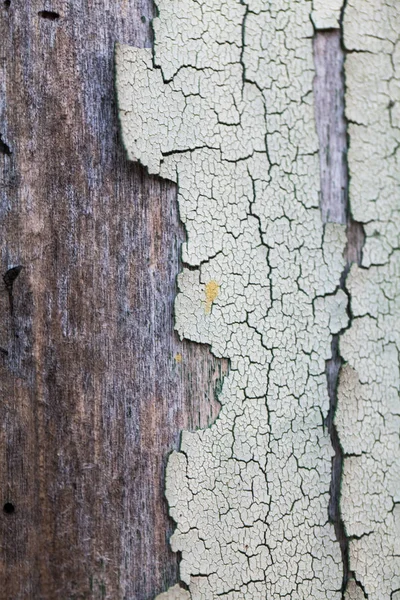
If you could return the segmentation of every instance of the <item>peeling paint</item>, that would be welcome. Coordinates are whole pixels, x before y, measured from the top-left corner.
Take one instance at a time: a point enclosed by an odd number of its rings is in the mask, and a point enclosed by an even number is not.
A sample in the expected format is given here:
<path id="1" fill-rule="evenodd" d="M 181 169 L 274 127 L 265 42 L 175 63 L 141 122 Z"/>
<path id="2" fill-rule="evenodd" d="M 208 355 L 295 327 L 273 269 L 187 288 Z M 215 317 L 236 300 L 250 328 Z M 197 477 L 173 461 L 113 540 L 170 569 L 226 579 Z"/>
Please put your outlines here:
<path id="1" fill-rule="evenodd" d="M 400 93 L 400 6 L 398 2 L 379 0 L 348 0 L 344 14 L 344 42 L 347 53 L 345 68 L 347 92 L 346 99 L 346 113 L 349 123 L 349 157 L 351 210 L 355 219 L 364 224 L 365 242 L 360 266 L 353 265 L 346 280 L 352 317 L 351 327 L 341 336 L 340 351 L 346 363 L 341 372 L 336 423 L 345 457 L 342 489 L 341 510 L 349 539 L 350 568 L 364 593 L 356 597 L 349 591 L 346 598 L 391 599 L 400 593 L 400 380 L 399 361 L 400 339 L 400 167 L 399 161 L 400 133 L 399 105 Z"/>
<path id="2" fill-rule="evenodd" d="M 340 29 L 340 24 L 343 0 L 313 0 L 313 10 L 311 16 L 313 24 L 317 30 Z"/>
<path id="3" fill-rule="evenodd" d="M 180 576 L 190 591 L 176 586 L 160 597 L 204 599 L 224 597 L 230 600 L 267 598 L 339 600 L 342 596 L 342 555 L 328 512 L 333 450 L 325 424 L 329 408 L 324 362 L 331 358 L 332 337 L 348 327 L 347 293 L 339 287 L 344 267 L 345 225 L 338 223 L 323 223 L 319 206 L 320 183 L 312 88 L 314 75 L 311 16 L 317 28 L 339 25 L 341 6 L 305 0 L 277 2 L 226 0 L 221 1 L 159 0 L 159 15 L 153 22 L 155 41 L 154 51 L 119 45 L 116 52 L 117 86 L 123 140 L 130 159 L 140 161 L 151 172 L 177 183 L 179 208 L 189 238 L 183 248 L 184 268 L 178 279 L 179 292 L 175 303 L 176 327 L 181 337 L 210 345 L 215 356 L 229 359 L 231 367 L 219 397 L 222 407 L 218 419 L 209 429 L 182 433 L 180 451 L 171 453 L 167 468 L 166 491 L 170 512 L 177 525 L 171 540 L 172 550 L 181 552 Z M 385 314 L 385 327 L 391 327 L 385 344 L 379 336 L 377 323 L 352 301 L 352 312 L 369 324 L 364 333 L 366 354 L 361 356 L 356 319 L 342 338 L 341 351 L 349 366 L 342 370 L 340 393 L 351 401 L 354 395 L 343 386 L 347 376 L 357 388 L 355 373 L 361 364 L 367 377 L 382 376 L 395 407 L 396 324 Z M 348 481 L 349 463 L 346 458 L 342 504 L 347 527 L 359 526 L 352 502 L 360 476 Z M 375 525 L 374 512 L 388 516 L 389 500 L 379 495 L 387 482 L 364 481 L 376 495 L 372 510 L 359 524 Z M 366 265 L 374 252 L 397 268 L 387 242 L 373 246 L 367 225 Z M 343 403 L 335 419 L 343 440 L 353 433 L 347 422 L 354 408 Z M 382 285 L 386 291 L 375 299 L 379 309 L 397 301 L 385 269 Z M 361 587 L 352 579 L 347 590 L 347 600 L 358 600 Z M 357 283 L 358 266 L 352 268 L 346 288 L 353 295 L 353 287 L 369 282 Z M 396 419 L 390 426 L 388 447 L 395 449 Z M 354 217 L 365 223 L 364 207 L 355 202 Z M 377 374 L 367 353 L 381 353 Z M 359 186 L 358 169 L 350 162 L 353 188 Z M 345 65 L 352 95 L 350 62 Z M 391 575 L 385 589 L 388 593 L 395 581 Z M 350 154 L 362 144 L 354 138 Z M 390 553 L 383 547 L 378 550 L 387 559 Z M 379 74 L 390 84 L 386 70 Z M 352 568 L 359 569 L 352 554 Z M 397 480 L 394 472 L 388 486 Z"/>
<path id="4" fill-rule="evenodd" d="M 190 593 L 182 588 L 177 584 L 169 589 L 168 591 L 160 594 L 156 596 L 155 600 L 190 600 Z"/>

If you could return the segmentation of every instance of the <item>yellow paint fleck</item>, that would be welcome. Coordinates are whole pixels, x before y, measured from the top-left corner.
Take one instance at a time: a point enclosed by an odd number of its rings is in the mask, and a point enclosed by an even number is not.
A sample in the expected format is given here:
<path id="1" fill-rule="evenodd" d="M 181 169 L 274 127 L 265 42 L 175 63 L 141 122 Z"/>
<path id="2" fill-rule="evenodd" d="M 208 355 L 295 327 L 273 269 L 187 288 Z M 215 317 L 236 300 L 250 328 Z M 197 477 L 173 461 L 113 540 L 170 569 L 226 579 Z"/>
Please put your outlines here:
<path id="1" fill-rule="evenodd" d="M 177 353 L 174 358 L 176 362 L 177 363 L 181 363 L 182 361 L 182 357 L 181 353 Z"/>
<path id="2" fill-rule="evenodd" d="M 215 300 L 217 297 L 219 293 L 219 285 L 215 280 L 211 280 L 206 284 L 205 289 L 206 302 L 205 309 L 206 314 L 209 314 L 211 311 L 212 304 Z"/>

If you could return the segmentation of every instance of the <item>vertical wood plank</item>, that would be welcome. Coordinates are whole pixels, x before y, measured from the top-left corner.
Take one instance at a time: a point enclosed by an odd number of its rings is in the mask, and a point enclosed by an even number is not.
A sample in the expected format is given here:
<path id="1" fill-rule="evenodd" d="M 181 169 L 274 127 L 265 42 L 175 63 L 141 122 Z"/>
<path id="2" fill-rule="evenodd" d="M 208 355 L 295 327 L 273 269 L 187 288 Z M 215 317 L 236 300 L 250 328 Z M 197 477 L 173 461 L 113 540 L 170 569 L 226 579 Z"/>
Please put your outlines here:
<path id="1" fill-rule="evenodd" d="M 167 453 L 177 445 L 180 430 L 207 425 L 219 412 L 213 389 L 228 365 L 212 358 L 207 348 L 179 341 L 173 331 L 173 304 L 183 230 L 178 218 L 174 186 L 152 177 L 126 160 L 119 137 L 113 86 L 113 51 L 115 40 L 143 47 L 151 44 L 149 21 L 153 12 L 150 0 L 38 1 L 11 0 L 0 4 L 1 72 L 0 160 L 1 174 L 0 220 L 2 275 L 12 266 L 24 265 L 13 287 L 14 313 L 10 313 L 7 293 L 0 293 L 0 376 L 0 509 L 0 577 L 4 598 L 16 600 L 40 599 L 148 599 L 178 580 L 178 557 L 171 552 L 167 540 L 171 527 L 164 498 L 164 466 Z"/>

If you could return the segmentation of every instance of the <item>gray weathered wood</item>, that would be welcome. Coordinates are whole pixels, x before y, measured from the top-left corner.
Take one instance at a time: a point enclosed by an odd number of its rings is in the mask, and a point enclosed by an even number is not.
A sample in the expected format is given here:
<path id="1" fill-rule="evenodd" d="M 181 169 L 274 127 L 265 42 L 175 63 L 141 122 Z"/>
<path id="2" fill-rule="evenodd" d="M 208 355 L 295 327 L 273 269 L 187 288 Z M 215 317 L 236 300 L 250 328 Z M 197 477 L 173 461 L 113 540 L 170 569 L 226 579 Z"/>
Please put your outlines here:
<path id="1" fill-rule="evenodd" d="M 341 33 L 338 29 L 317 32 L 314 38 L 314 56 L 316 73 L 314 85 L 315 113 L 320 152 L 321 190 L 321 208 L 323 221 L 346 224 L 348 211 L 348 196 L 347 147 L 347 127 L 344 115 L 344 82 L 343 67 L 344 55 L 341 49 Z"/>
<path id="2" fill-rule="evenodd" d="M 24 267 L 13 285 L 14 312 L 11 316 L 8 293 L 0 294 L 0 389 L 0 509 L 0 595 L 4 600 L 107 599 L 149 599 L 178 580 L 178 557 L 170 551 L 167 539 L 171 529 L 164 497 L 164 466 L 168 452 L 177 445 L 180 430 L 206 425 L 219 412 L 213 388 L 227 364 L 216 361 L 205 347 L 180 342 L 173 331 L 173 303 L 183 231 L 178 218 L 174 186 L 147 175 L 143 169 L 127 162 L 119 138 L 113 84 L 113 52 L 115 40 L 142 47 L 150 44 L 151 0 L 53 2 L 13 0 L 0 5 L 1 73 L 0 133 L 1 201 L 1 273 L 18 264 Z"/>

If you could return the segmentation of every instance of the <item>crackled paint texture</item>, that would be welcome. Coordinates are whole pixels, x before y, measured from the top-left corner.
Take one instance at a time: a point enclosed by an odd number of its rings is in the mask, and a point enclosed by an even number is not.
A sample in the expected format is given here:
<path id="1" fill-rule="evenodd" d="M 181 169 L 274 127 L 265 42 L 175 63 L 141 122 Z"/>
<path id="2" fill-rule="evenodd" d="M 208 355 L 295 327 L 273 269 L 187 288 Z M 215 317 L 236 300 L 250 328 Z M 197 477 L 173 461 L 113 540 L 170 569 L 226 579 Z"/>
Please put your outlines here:
<path id="1" fill-rule="evenodd" d="M 313 27 L 334 27 L 339 23 L 341 6 L 304 0 L 271 2 L 228 0 L 159 0 L 159 15 L 153 22 L 155 38 L 154 51 L 118 46 L 116 56 L 118 97 L 123 138 L 130 159 L 139 161 L 152 172 L 177 183 L 179 208 L 188 236 L 181 255 L 187 266 L 179 276 L 179 292 L 175 303 L 176 327 L 182 337 L 210 345 L 214 355 L 230 359 L 230 370 L 220 395 L 221 409 L 218 419 L 209 429 L 182 433 L 180 451 L 171 453 L 167 467 L 166 492 L 171 514 L 177 525 L 171 540 L 173 550 L 182 552 L 180 575 L 188 590 L 176 586 L 160 596 L 159 600 L 268 598 L 339 600 L 342 596 L 343 568 L 341 550 L 328 516 L 332 447 L 324 424 L 329 408 L 325 363 L 331 356 L 331 337 L 348 327 L 347 296 L 338 286 L 344 267 L 345 225 L 322 222 L 319 201 L 318 143 L 315 129 L 312 87 L 315 74 L 312 49 Z M 341 379 L 341 397 L 355 403 L 353 390 L 369 384 L 370 409 L 376 419 L 373 399 L 386 392 L 391 399 L 390 426 L 382 415 L 379 460 L 394 448 L 396 423 L 394 366 L 397 359 L 394 318 L 395 289 L 388 269 L 396 270 L 395 254 L 388 249 L 383 270 L 352 270 L 349 287 L 380 285 L 375 307 L 387 333 L 383 340 L 373 315 L 363 317 L 362 294 L 352 310 L 361 314 L 343 338 L 342 351 L 348 363 Z M 378 514 L 383 514 L 383 539 L 389 539 L 396 515 L 389 489 L 386 502 L 378 494 L 371 514 L 369 500 L 353 501 L 363 485 L 379 485 L 371 464 L 363 470 L 364 454 L 354 468 L 346 458 L 343 508 L 347 528 L 363 505 L 368 505 L 368 517 L 360 516 L 357 533 Z M 352 144 L 352 158 L 371 135 L 382 137 L 382 153 L 397 155 L 386 139 L 392 135 L 377 116 L 377 130 Z M 389 546 L 379 547 L 386 567 L 377 566 L 388 590 L 393 589 L 394 577 L 388 575 Z M 386 237 L 392 215 L 385 192 L 379 224 L 382 237 Z M 343 401 L 336 424 L 351 445 L 354 430 L 341 427 L 349 418 Z M 360 187 L 359 211 L 365 219 L 364 181 L 354 176 L 352 167 L 352 188 Z M 357 567 L 352 554 L 351 563 L 358 574 L 371 550 L 367 541 Z M 367 187 L 380 191 L 386 184 L 380 172 Z M 352 580 L 347 591 L 348 600 L 358 597 L 361 588 Z M 356 21 L 350 1 L 346 15 L 353 28 L 347 35 L 352 39 Z M 378 373 L 367 362 L 370 351 L 380 356 Z M 378 248 L 370 243 L 368 236 L 364 260 Z M 369 178 L 367 162 L 368 149 L 361 158 Z M 358 335 L 367 337 L 361 353 Z M 360 368 L 365 378 L 358 382 L 356 371 Z M 366 59 L 365 74 L 374 69 Z M 343 384 L 347 371 L 351 385 Z M 362 109 L 364 119 L 373 114 Z M 387 55 L 394 57 L 393 43 Z M 381 256 L 388 247 L 380 244 Z M 375 426 L 370 418 L 364 427 Z M 354 86 L 362 85 L 354 75 Z"/>
<path id="2" fill-rule="evenodd" d="M 341 25 L 341 16 L 343 0 L 313 0 L 313 9 L 311 16 L 314 25 L 317 30 L 339 29 Z"/>
<path id="3" fill-rule="evenodd" d="M 349 161 L 351 209 L 355 219 L 364 224 L 366 237 L 361 266 L 353 265 L 346 281 L 353 318 L 350 328 L 341 336 L 340 351 L 346 363 L 341 373 L 336 424 L 345 456 L 342 488 L 341 509 L 349 541 L 350 568 L 369 600 L 400 599 L 400 385 L 399 362 L 400 338 L 400 37 L 400 6 L 397 0 L 348 0 L 344 15 L 344 43 L 348 53 L 345 64 L 346 86 L 346 113 L 349 123 Z M 364 598 L 363 592 L 354 597 L 349 593 L 348 598 Z"/>

